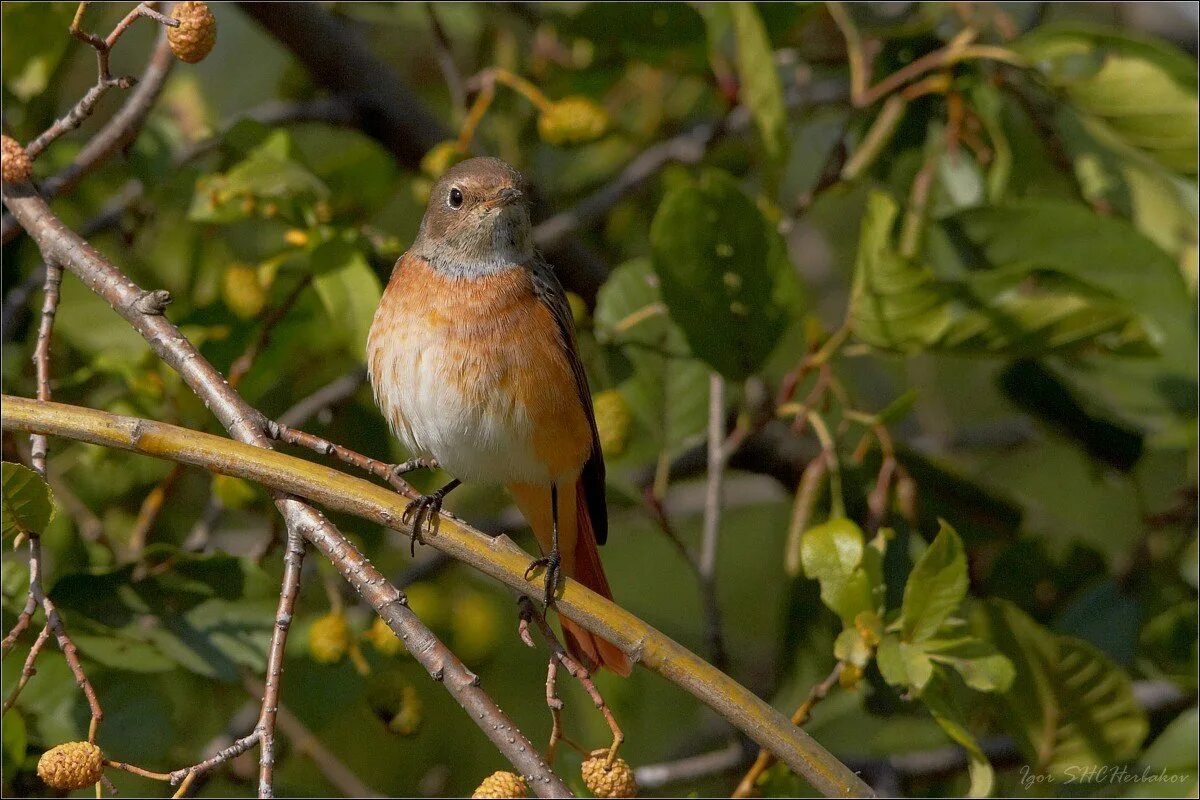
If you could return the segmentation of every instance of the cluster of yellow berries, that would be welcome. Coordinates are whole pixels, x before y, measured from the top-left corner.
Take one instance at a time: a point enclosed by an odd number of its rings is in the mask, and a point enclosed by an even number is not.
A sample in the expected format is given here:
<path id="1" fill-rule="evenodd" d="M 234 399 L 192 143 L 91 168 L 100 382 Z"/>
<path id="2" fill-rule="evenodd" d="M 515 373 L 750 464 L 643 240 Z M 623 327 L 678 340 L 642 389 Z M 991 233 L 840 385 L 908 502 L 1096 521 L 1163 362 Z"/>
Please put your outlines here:
<path id="1" fill-rule="evenodd" d="M 103 761 L 100 748 L 91 742 L 77 741 L 58 745 L 43 753 L 38 763 L 37 770 L 39 777 L 51 788 L 62 791 L 73 791 L 94 785 L 100 780 L 103 770 Z"/>
<path id="2" fill-rule="evenodd" d="M 343 613 L 335 611 L 324 615 L 313 622 L 309 630 L 308 639 L 309 654 L 315 661 L 325 664 L 333 664 L 339 662 L 346 654 L 351 644 L 349 623 Z"/>
<path id="3" fill-rule="evenodd" d="M 608 130 L 609 118 L 604 108 L 590 98 L 576 95 L 551 102 L 541 113 L 538 120 L 538 132 L 543 141 L 556 146 L 583 144 L 600 138 Z"/>
<path id="4" fill-rule="evenodd" d="M 632 416 L 628 402 L 618 390 L 606 390 L 593 396 L 593 406 L 598 435 L 602 451 L 605 456 L 615 457 L 621 455 L 626 448 L 632 423 Z"/>
<path id="5" fill-rule="evenodd" d="M 188 63 L 195 63 L 201 61 L 210 53 L 216 41 L 216 20 L 206 3 L 193 0 L 189 0 L 175 6 L 171 15 L 181 23 L 177 26 L 167 28 L 167 35 L 169 46 L 177 58 Z"/>
<path id="6" fill-rule="evenodd" d="M 637 786 L 632 767 L 624 760 L 616 757 L 611 765 L 607 764 L 607 755 L 601 753 L 586 760 L 581 767 L 582 778 L 589 791 L 598 798 L 632 798 L 637 796 Z M 511 772 L 498 771 L 484 779 L 472 794 L 472 798 L 515 798 L 528 796 L 528 785 L 521 776 Z"/>
<path id="7" fill-rule="evenodd" d="M 227 266 L 223 275 L 221 288 L 223 303 L 241 319 L 250 319 L 259 315 L 265 307 L 268 297 L 268 289 L 256 268 L 243 263 L 234 263 Z"/>

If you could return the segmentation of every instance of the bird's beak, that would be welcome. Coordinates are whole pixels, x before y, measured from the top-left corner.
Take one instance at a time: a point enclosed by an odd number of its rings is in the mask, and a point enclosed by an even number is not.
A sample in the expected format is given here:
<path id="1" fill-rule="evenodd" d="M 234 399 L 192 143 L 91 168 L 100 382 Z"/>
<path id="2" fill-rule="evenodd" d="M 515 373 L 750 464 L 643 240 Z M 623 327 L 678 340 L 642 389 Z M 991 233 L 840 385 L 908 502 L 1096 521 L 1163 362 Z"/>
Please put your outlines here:
<path id="1" fill-rule="evenodd" d="M 523 197 L 523 193 L 520 189 L 513 187 L 506 187 L 498 193 L 496 202 L 502 206 L 507 206 L 517 201 Z"/>

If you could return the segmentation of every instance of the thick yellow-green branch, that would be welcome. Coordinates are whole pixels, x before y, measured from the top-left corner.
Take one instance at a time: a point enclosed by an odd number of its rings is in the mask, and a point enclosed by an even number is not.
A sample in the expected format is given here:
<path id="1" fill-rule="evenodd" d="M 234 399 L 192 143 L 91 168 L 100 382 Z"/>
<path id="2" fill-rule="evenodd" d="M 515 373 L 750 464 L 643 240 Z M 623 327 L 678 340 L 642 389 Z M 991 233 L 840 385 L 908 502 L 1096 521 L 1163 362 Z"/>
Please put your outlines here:
<path id="1" fill-rule="evenodd" d="M 319 464 L 223 438 L 162 423 L 61 404 L 3 396 L 3 429 L 43 433 L 141 453 L 251 480 L 403 532 L 409 532 L 400 521 L 408 500 L 390 490 Z M 738 683 L 634 615 L 569 579 L 557 604 L 560 611 L 589 630 L 616 643 L 636 661 L 690 692 L 804 777 L 826 796 L 870 796 L 871 789 L 809 736 Z M 521 592 L 541 598 L 540 582 L 523 578 L 531 557 L 505 537 L 492 538 L 444 516 L 435 535 L 426 535 L 426 542 Z"/>

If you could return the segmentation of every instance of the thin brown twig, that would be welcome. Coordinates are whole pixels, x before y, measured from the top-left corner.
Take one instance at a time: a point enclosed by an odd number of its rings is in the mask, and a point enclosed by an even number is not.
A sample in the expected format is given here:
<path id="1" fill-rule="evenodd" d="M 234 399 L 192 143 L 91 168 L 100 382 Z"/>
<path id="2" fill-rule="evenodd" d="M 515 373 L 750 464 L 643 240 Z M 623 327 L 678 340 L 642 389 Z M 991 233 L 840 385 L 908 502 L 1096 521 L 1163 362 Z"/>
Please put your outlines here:
<path id="1" fill-rule="evenodd" d="M 273 797 L 273 781 L 276 758 L 275 751 L 275 732 L 282 681 L 286 642 L 298 597 L 305 550 L 305 540 L 295 528 L 289 527 L 287 534 L 287 542 L 284 557 L 284 572 L 272 638 L 268 654 L 265 685 L 262 694 L 261 716 L 258 725 L 260 753 L 259 797 Z"/>
<path id="2" fill-rule="evenodd" d="M 726 773 L 739 768 L 745 767 L 748 760 L 746 750 L 739 741 L 732 741 L 724 747 L 708 752 L 660 763 L 643 765 L 635 769 L 636 784 L 643 791 L 655 790 L 671 784 L 696 781 L 705 778 Z"/>
<path id="3" fill-rule="evenodd" d="M 456 120 L 462 119 L 466 113 L 466 94 L 462 75 L 457 66 L 449 39 L 441 23 L 433 3 L 428 2 L 423 5 L 433 33 L 435 55 L 450 95 L 451 104 Z"/>
<path id="4" fill-rule="evenodd" d="M 789 526 L 787 541 L 785 548 L 785 570 L 788 575 L 795 576 L 801 573 L 801 550 L 802 538 L 815 505 L 818 489 L 822 484 L 828 469 L 828 454 L 824 450 L 806 464 L 798 483 Z"/>
<path id="5" fill-rule="evenodd" d="M 268 433 L 276 440 L 311 450 L 325 456 L 333 456 L 342 461 L 386 482 L 398 493 L 410 499 L 417 499 L 422 495 L 400 476 L 420 465 L 416 460 L 395 465 L 379 461 L 313 434 L 271 421 L 268 425 Z"/>
<path id="6" fill-rule="evenodd" d="M 42 583 L 42 559 L 40 531 L 29 531 L 28 535 L 29 565 L 30 572 L 27 599 L 16 624 L 4 642 L 4 652 L 8 653 L 19 635 L 30 623 L 36 608 L 40 606 L 46 618 L 44 632 L 53 635 L 88 703 L 91 716 L 88 737 L 88 742 L 94 742 L 99 724 L 103 718 L 103 712 L 94 689 L 81 664 L 77 650 L 53 601 L 46 595 Z M 51 398 L 50 378 L 50 350 L 54 322 L 59 304 L 62 269 L 57 261 L 47 257 L 43 305 L 34 357 L 38 400 L 47 403 Z M 45 481 L 47 474 L 46 464 L 47 440 L 43 434 L 35 433 L 31 435 L 31 466 Z M 24 670 L 30 672 L 45 643 L 43 636 L 39 637 L 26 662 Z"/>
<path id="7" fill-rule="evenodd" d="M 857 108 L 864 108 L 890 95 L 908 83 L 932 71 L 969 59 L 990 59 L 1017 66 L 1025 66 L 1025 60 L 1014 52 L 1003 47 L 972 44 L 979 32 L 972 27 L 966 27 L 944 46 L 919 58 L 890 74 L 873 86 L 869 86 L 869 66 L 861 36 L 849 13 L 841 2 L 826 2 L 826 8 L 845 39 L 851 78 L 851 102 Z"/>
<path id="8" fill-rule="evenodd" d="M 98 101 L 113 87 L 129 88 L 137 83 L 136 79 L 129 77 L 113 78 L 109 66 L 109 57 L 112 48 L 136 18 L 143 16 L 151 18 L 165 26 L 174 27 L 179 26 L 179 21 L 162 15 L 150 8 L 147 3 L 141 3 L 121 20 L 105 39 L 81 29 L 83 14 L 88 4 L 81 2 L 69 30 L 74 37 L 93 47 L 97 51 L 98 71 L 97 81 L 71 109 L 25 147 L 29 159 L 35 159 L 55 140 L 64 134 L 79 127 L 93 112 Z"/>
<path id="9" fill-rule="evenodd" d="M 698 567 L 702 599 L 705 609 L 707 650 L 710 661 L 719 669 L 725 669 L 728 659 L 723 638 L 717 592 L 716 568 L 720 536 L 723 479 L 730 452 L 726 447 L 725 381 L 719 372 L 710 373 L 709 390 L 708 443 L 707 473 L 702 536 Z"/>
<path id="10" fill-rule="evenodd" d="M 596 687 L 587 669 L 568 654 L 545 619 L 528 596 L 522 595 L 518 600 L 520 623 L 519 633 L 523 642 L 530 647 L 535 647 L 529 632 L 529 622 L 533 623 L 551 651 L 548 669 L 546 689 L 547 704 L 550 709 L 552 718 L 552 733 L 547 749 L 547 760 L 553 764 L 556 746 L 559 740 L 571 743 L 562 735 L 561 714 L 563 704 L 555 689 L 555 679 L 557 666 L 561 665 L 572 677 L 579 682 L 603 716 L 614 738 L 607 750 L 607 766 L 611 767 L 621 744 L 624 740 L 624 736 L 611 710 Z"/>
<path id="11" fill-rule="evenodd" d="M 47 262 L 43 287 L 43 303 L 33 358 L 37 379 L 37 396 L 39 400 L 47 400 L 51 399 L 50 378 L 50 347 L 54 323 L 60 298 L 60 288 L 63 268 L 51 262 Z M 31 438 L 31 448 L 30 459 L 33 469 L 45 478 L 46 474 L 47 437 L 36 433 Z"/>
<path id="12" fill-rule="evenodd" d="M 112 156 L 121 151 L 136 138 L 163 88 L 176 60 L 170 47 L 164 30 L 160 35 L 146 67 L 125 103 L 99 131 L 87 141 L 67 166 L 41 184 L 41 190 L 46 198 L 50 199 L 71 190 Z M 6 212 L 0 224 L 0 242 L 7 244 L 23 230 L 14 217 Z M 118 215 L 109 215 L 110 219 L 120 219 Z"/>
<path id="13" fill-rule="evenodd" d="M 844 664 L 839 661 L 824 680 L 813 686 L 805 700 L 801 703 L 791 717 L 792 725 L 801 726 L 808 720 L 813 708 L 826 697 L 839 680 Z M 777 760 L 769 751 L 763 749 L 754 762 L 731 796 L 735 798 L 745 798 L 753 795 L 757 783 L 761 777 Z"/>
<path id="14" fill-rule="evenodd" d="M 128 547 L 133 560 L 140 559 L 150 532 L 159 518 L 168 498 L 183 474 L 183 470 L 177 464 L 144 498 L 130 533 Z"/>
<path id="15" fill-rule="evenodd" d="M 36 674 L 35 663 L 42 649 L 48 641 L 51 634 L 50 626 L 44 626 L 31 648 L 22 669 L 20 679 L 4 702 L 3 707 L 3 714 L 12 708 L 21 692 L 30 679 Z"/>
<path id="16" fill-rule="evenodd" d="M 313 275 L 308 272 L 297 284 L 285 298 L 264 317 L 257 335 L 238 358 L 231 365 L 227 379 L 232 387 L 236 387 L 249 371 L 260 354 L 269 343 L 270 336 L 274 328 L 293 308 L 306 288 L 312 283 Z"/>

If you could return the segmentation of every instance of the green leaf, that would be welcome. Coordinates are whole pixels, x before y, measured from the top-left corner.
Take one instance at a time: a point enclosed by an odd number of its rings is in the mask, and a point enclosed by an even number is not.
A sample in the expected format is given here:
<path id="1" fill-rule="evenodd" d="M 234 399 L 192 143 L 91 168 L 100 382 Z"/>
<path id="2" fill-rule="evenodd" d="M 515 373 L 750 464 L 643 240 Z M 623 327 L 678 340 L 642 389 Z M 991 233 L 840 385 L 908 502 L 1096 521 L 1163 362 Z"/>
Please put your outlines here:
<path id="1" fill-rule="evenodd" d="M 994 644 L 1013 664 L 1015 675 L 1009 691 L 996 697 L 1003 710 L 999 717 L 1017 740 L 1029 763 L 1039 770 L 1063 778 L 1081 769 L 1116 764 L 1135 757 L 1148 730 L 1145 713 L 1135 698 L 1130 677 L 1094 647 L 1075 638 L 1052 634 L 1007 601 L 991 600 L 978 606 L 972 620 L 976 633 Z"/>
<path id="2" fill-rule="evenodd" d="M 836 518 L 811 528 L 804 532 L 801 545 L 801 558 L 806 577 L 823 581 L 846 581 L 862 562 L 864 550 L 864 535 L 860 528 L 851 520 L 844 518 Z"/>
<path id="3" fill-rule="evenodd" d="M 310 256 L 315 269 L 319 270 L 313 284 L 320 299 L 334 326 L 333 332 L 342 342 L 350 354 L 359 359 L 365 359 L 366 338 L 382 293 L 381 283 L 363 255 L 357 248 L 340 239 L 333 239 L 317 247 Z"/>
<path id="4" fill-rule="evenodd" d="M 772 49 L 761 17 L 752 3 L 732 2 L 727 4 L 737 44 L 737 69 L 740 86 L 740 97 L 749 108 L 759 133 L 763 148 L 769 159 L 777 165 L 785 161 L 787 146 L 787 121 L 785 104 Z"/>
<path id="5" fill-rule="evenodd" d="M 880 579 L 877 568 L 867 569 L 869 561 L 878 561 L 878 551 L 865 549 L 863 532 L 856 524 L 846 518 L 835 518 L 803 532 L 801 543 L 801 562 L 807 577 L 820 581 L 822 602 L 840 616 L 845 628 L 854 628 L 856 618 L 861 612 L 876 612 Z"/>
<path id="6" fill-rule="evenodd" d="M 952 740 L 966 750 L 969 760 L 968 765 L 970 780 L 969 797 L 985 797 L 991 794 L 994 782 L 994 770 L 976 739 L 967 727 L 966 715 L 945 678 L 939 674 L 938 678 L 931 681 L 920 697 L 938 724 Z"/>
<path id="7" fill-rule="evenodd" d="M 616 267 L 598 293 L 595 314 L 597 340 L 610 349 L 616 347 L 633 368 L 633 374 L 620 383 L 620 389 L 627 400 L 644 437 L 652 446 L 651 456 L 664 452 L 672 456 L 699 441 L 706 429 L 709 389 L 709 369 L 692 356 L 682 333 L 668 315 L 649 259 L 637 258 Z M 636 451 L 637 437 L 630 451 Z"/>
<path id="8" fill-rule="evenodd" d="M 1198 132 L 1195 64 L 1167 44 L 1117 31 L 1094 27 L 1070 26 L 1046 26 L 1013 44 L 1014 49 L 1036 62 L 1051 83 L 1062 89 L 1073 106 L 1108 128 L 1125 143 L 1144 151 L 1171 170 L 1195 173 Z"/>
<path id="9" fill-rule="evenodd" d="M 18 534 L 37 535 L 43 534 L 56 512 L 52 492 L 44 480 L 34 471 L 22 465 L 6 461 L 2 463 L 3 527 L 3 537 L 7 539 Z"/>
<path id="10" fill-rule="evenodd" d="M 245 158 L 223 174 L 212 175 L 198 181 L 189 214 L 190 220 L 200 222 L 232 222 L 248 218 L 254 210 L 245 206 L 245 199 L 291 200 L 313 200 L 329 196 L 329 188 L 301 162 L 289 132 L 276 129 L 249 151 Z"/>
<path id="11" fill-rule="evenodd" d="M 949 525 L 942 521 L 940 530 L 934 541 L 921 557 L 910 574 L 904 591 L 901 616 L 903 640 L 910 642 L 920 642 L 934 636 L 946 620 L 958 607 L 966 595 L 968 584 L 967 565 L 962 543 L 958 535 Z"/>
<path id="12" fill-rule="evenodd" d="M 45 90 L 51 77 L 73 40 L 67 31 L 76 8 L 70 3 L 4 2 L 2 7 L 3 53 L 2 61 L 5 87 L 24 103 Z"/>
<path id="13" fill-rule="evenodd" d="M 134 625 L 128 630 L 110 630 L 93 633 L 80 633 L 73 630 L 71 636 L 84 655 L 96 662 L 110 668 L 142 673 L 166 672 L 176 668 L 176 662 L 163 654 L 159 648 L 138 636 Z"/>
<path id="14" fill-rule="evenodd" d="M 755 372 L 769 356 L 789 322 L 797 304 L 798 283 L 781 237 L 729 174 L 711 168 L 702 172 L 698 180 L 681 180 L 667 192 L 652 222 L 650 235 L 655 269 L 661 280 L 662 297 L 686 337 L 693 353 L 730 379 L 742 380 Z"/>
<path id="15" fill-rule="evenodd" d="M 1130 797 L 1185 797 L 1194 795 L 1198 776 L 1197 742 L 1200 737 L 1200 715 L 1196 706 L 1179 714 L 1155 740 L 1138 761 L 1148 771 L 1156 776 L 1164 775 L 1169 779 L 1134 783 L 1125 796 Z"/>
<path id="16" fill-rule="evenodd" d="M 4 713 L 4 722 L 0 736 L 0 746 L 2 746 L 4 776 L 10 783 L 13 777 L 24 765 L 28 743 L 27 729 L 24 717 L 18 708 L 11 708 Z"/>
<path id="17" fill-rule="evenodd" d="M 1042 201 L 1034 201 L 967 211 L 947 221 L 989 264 L 1037 265 L 1087 283 L 1112 296 L 1136 313 L 1136 321 L 1159 355 L 1153 358 L 1101 360 L 1100 354 L 1088 353 L 1061 365 L 1047 364 L 1061 378 L 1090 414 L 1115 419 L 1138 430 L 1157 432 L 1169 429 L 1179 418 L 1194 417 L 1197 373 L 1195 307 L 1176 262 L 1124 220 L 1099 216 L 1076 204 Z"/>
<path id="18" fill-rule="evenodd" d="M 924 690 L 934 673 L 934 662 L 924 649 L 924 645 L 920 643 L 915 644 L 902 641 L 897 635 L 888 633 L 882 638 L 876 652 L 876 660 L 885 681 L 896 688 L 911 689 L 917 696 Z"/>
<path id="19" fill-rule="evenodd" d="M 893 686 L 902 687 L 910 685 L 907 667 L 900 647 L 901 642 L 898 636 L 889 633 L 882 637 L 876 651 L 876 661 L 882 675 L 887 683 Z"/>
<path id="20" fill-rule="evenodd" d="M 865 668 L 869 662 L 872 654 L 871 649 L 866 643 L 858 630 L 852 627 L 847 627 L 835 638 L 833 653 L 838 660 L 850 663 L 860 668 Z"/>
<path id="21" fill-rule="evenodd" d="M 1078 274 L 1057 274 L 1055 262 L 1043 260 L 1008 264 L 1002 269 L 966 273 L 958 280 L 940 279 L 929 266 L 903 258 L 892 245 L 892 228 L 900 209 L 888 195 L 874 191 L 869 197 L 861 232 L 850 307 L 850 322 L 856 337 L 875 347 L 905 353 L 933 351 L 1027 355 L 1076 350 L 1084 345 L 1115 352 L 1147 352 L 1145 321 L 1126 305 L 1126 297 L 1106 291 Z M 950 219 L 956 222 L 965 218 L 962 213 Z"/>
<path id="22" fill-rule="evenodd" d="M 1011 685 L 1015 674 L 1012 662 L 987 642 L 977 638 L 968 636 L 948 640 L 934 639 L 923 642 L 922 649 L 935 662 L 950 666 L 958 672 L 968 686 L 981 692 L 1005 692 Z"/>

